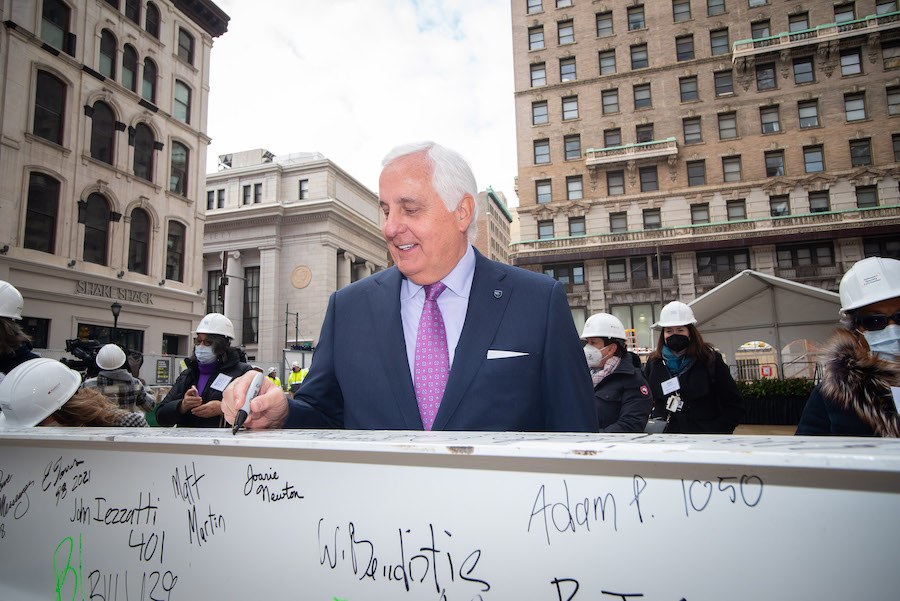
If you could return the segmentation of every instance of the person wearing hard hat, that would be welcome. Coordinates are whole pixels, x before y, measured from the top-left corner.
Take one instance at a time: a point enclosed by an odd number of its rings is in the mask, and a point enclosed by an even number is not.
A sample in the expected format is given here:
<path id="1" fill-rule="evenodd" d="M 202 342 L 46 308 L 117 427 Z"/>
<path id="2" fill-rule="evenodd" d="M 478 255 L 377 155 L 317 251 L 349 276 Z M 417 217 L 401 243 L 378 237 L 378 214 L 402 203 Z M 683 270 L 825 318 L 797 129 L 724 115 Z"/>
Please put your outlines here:
<path id="1" fill-rule="evenodd" d="M 22 295 L 13 285 L 5 281 L 0 280 L 0 379 L 18 365 L 25 361 L 39 357 L 39 355 L 33 352 L 30 337 L 25 333 L 17 322 L 22 319 L 21 314 L 24 304 Z"/>
<path id="2" fill-rule="evenodd" d="M 142 414 L 124 411 L 94 388 L 81 388 L 81 375 L 60 362 L 49 358 L 38 358 L 21 364 L 9 372 L 0 384 L 0 429 L 5 428 L 44 426 L 65 426 L 69 427 L 86 426 L 147 427 L 148 423 Z"/>
<path id="3" fill-rule="evenodd" d="M 221 402 L 223 391 L 233 379 L 251 370 L 252 366 L 241 361 L 239 349 L 231 346 L 234 336 L 233 323 L 221 313 L 210 313 L 203 317 L 195 331 L 194 350 L 191 357 L 186 360 L 186 367 L 156 410 L 157 423 L 162 426 L 201 427 L 223 427 L 224 423 Z"/>
<path id="4" fill-rule="evenodd" d="M 127 367 L 127 357 L 123 350 L 116 344 L 106 344 L 97 352 L 96 363 L 100 371 L 96 377 L 85 380 L 83 387 L 96 389 L 104 396 L 115 403 L 119 408 L 131 412 L 147 412 L 153 409 L 154 399 L 145 389 L 141 381 L 134 377 Z"/>
<path id="5" fill-rule="evenodd" d="M 823 377 L 808 399 L 796 431 L 797 435 L 830 435 L 900 437 L 900 416 L 897 411 L 900 400 L 900 261 L 891 258 L 869 257 L 854 264 L 843 276 L 839 288 L 842 328 L 838 329 L 822 350 Z"/>
<path id="6" fill-rule="evenodd" d="M 301 368 L 300 363 L 294 360 L 291 365 L 291 372 L 288 377 L 287 382 L 289 392 L 295 393 L 305 378 L 309 369 Z"/>
<path id="7" fill-rule="evenodd" d="M 628 352 L 625 341 L 626 335 L 624 327 L 620 320 L 608 313 L 596 313 L 586 320 L 580 337 L 585 341 L 584 352 L 593 380 L 600 432 L 644 432 L 653 402 L 648 385 L 639 368 L 634 365 L 632 353 Z"/>
<path id="8" fill-rule="evenodd" d="M 283 389 L 282 384 L 278 376 L 276 367 L 273 366 L 268 369 L 267 376 L 277 387 Z"/>
<path id="9" fill-rule="evenodd" d="M 704 341 L 696 325 L 697 321 L 691 308 L 683 302 L 673 301 L 662 307 L 659 320 L 653 327 L 660 330 L 657 346 L 648 358 L 644 373 L 654 398 L 653 417 L 666 419 L 665 433 L 699 433 L 732 434 L 744 414 L 744 403 L 732 376 L 720 353 Z"/>

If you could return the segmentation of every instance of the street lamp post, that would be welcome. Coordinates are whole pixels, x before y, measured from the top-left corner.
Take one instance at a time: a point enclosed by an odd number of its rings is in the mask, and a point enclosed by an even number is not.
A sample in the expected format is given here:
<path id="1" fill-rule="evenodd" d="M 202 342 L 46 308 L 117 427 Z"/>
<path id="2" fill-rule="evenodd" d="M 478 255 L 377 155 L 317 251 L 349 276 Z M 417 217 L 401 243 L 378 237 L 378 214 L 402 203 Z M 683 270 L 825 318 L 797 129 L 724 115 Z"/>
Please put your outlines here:
<path id="1" fill-rule="evenodd" d="M 117 334 L 117 326 L 118 318 L 122 308 L 121 304 L 115 301 L 110 307 L 111 311 L 113 315 L 114 322 L 112 334 L 112 338 L 111 342 L 116 343 L 118 337 Z"/>

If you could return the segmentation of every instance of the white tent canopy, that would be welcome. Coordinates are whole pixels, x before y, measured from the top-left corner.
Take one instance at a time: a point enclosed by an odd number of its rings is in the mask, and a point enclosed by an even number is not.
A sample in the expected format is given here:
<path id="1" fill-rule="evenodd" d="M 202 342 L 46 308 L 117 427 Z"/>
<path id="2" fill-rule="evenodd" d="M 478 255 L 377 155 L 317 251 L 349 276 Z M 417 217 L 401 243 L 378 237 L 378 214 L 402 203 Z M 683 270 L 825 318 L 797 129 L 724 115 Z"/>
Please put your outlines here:
<path id="1" fill-rule="evenodd" d="M 745 270 L 689 303 L 698 321 L 697 325 L 706 341 L 714 345 L 733 363 L 737 349 L 745 342 L 757 340 L 770 344 L 777 352 L 779 375 L 783 363 L 782 351 L 786 345 L 795 340 L 804 339 L 821 343 L 828 339 L 838 325 L 840 301 L 837 293 L 751 270 Z"/>

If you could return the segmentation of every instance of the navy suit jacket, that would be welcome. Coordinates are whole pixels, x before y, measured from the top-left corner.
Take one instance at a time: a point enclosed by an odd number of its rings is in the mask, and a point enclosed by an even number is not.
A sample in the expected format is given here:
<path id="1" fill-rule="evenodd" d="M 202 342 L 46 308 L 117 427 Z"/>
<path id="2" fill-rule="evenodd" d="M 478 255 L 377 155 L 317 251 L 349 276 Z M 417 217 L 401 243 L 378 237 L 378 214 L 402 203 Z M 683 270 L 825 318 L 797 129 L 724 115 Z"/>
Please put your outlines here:
<path id="1" fill-rule="evenodd" d="M 562 285 L 549 277 L 488 260 L 476 251 L 476 263 L 466 316 L 441 404 L 432 429 L 436 430 L 531 431 L 598 431 L 598 424 L 591 379 Z M 290 403 L 286 428 L 333 428 L 395 430 L 423 430 L 409 367 L 400 314 L 400 289 L 403 276 L 395 266 L 345 287 L 331 296 L 309 373 Z M 487 359 L 488 350 L 521 352 L 522 356 Z"/>

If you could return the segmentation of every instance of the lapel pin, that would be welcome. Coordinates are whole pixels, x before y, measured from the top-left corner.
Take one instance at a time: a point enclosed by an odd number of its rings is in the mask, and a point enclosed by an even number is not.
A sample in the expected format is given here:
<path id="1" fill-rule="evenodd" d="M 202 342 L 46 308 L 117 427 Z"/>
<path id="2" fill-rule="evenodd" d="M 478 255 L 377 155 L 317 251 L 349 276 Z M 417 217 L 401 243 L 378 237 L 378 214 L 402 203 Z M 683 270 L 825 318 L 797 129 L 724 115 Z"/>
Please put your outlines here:
<path id="1" fill-rule="evenodd" d="M 493 291 L 493 295 L 495 299 L 500 299 L 503 295 L 503 294 L 502 290 L 496 289 Z"/>

